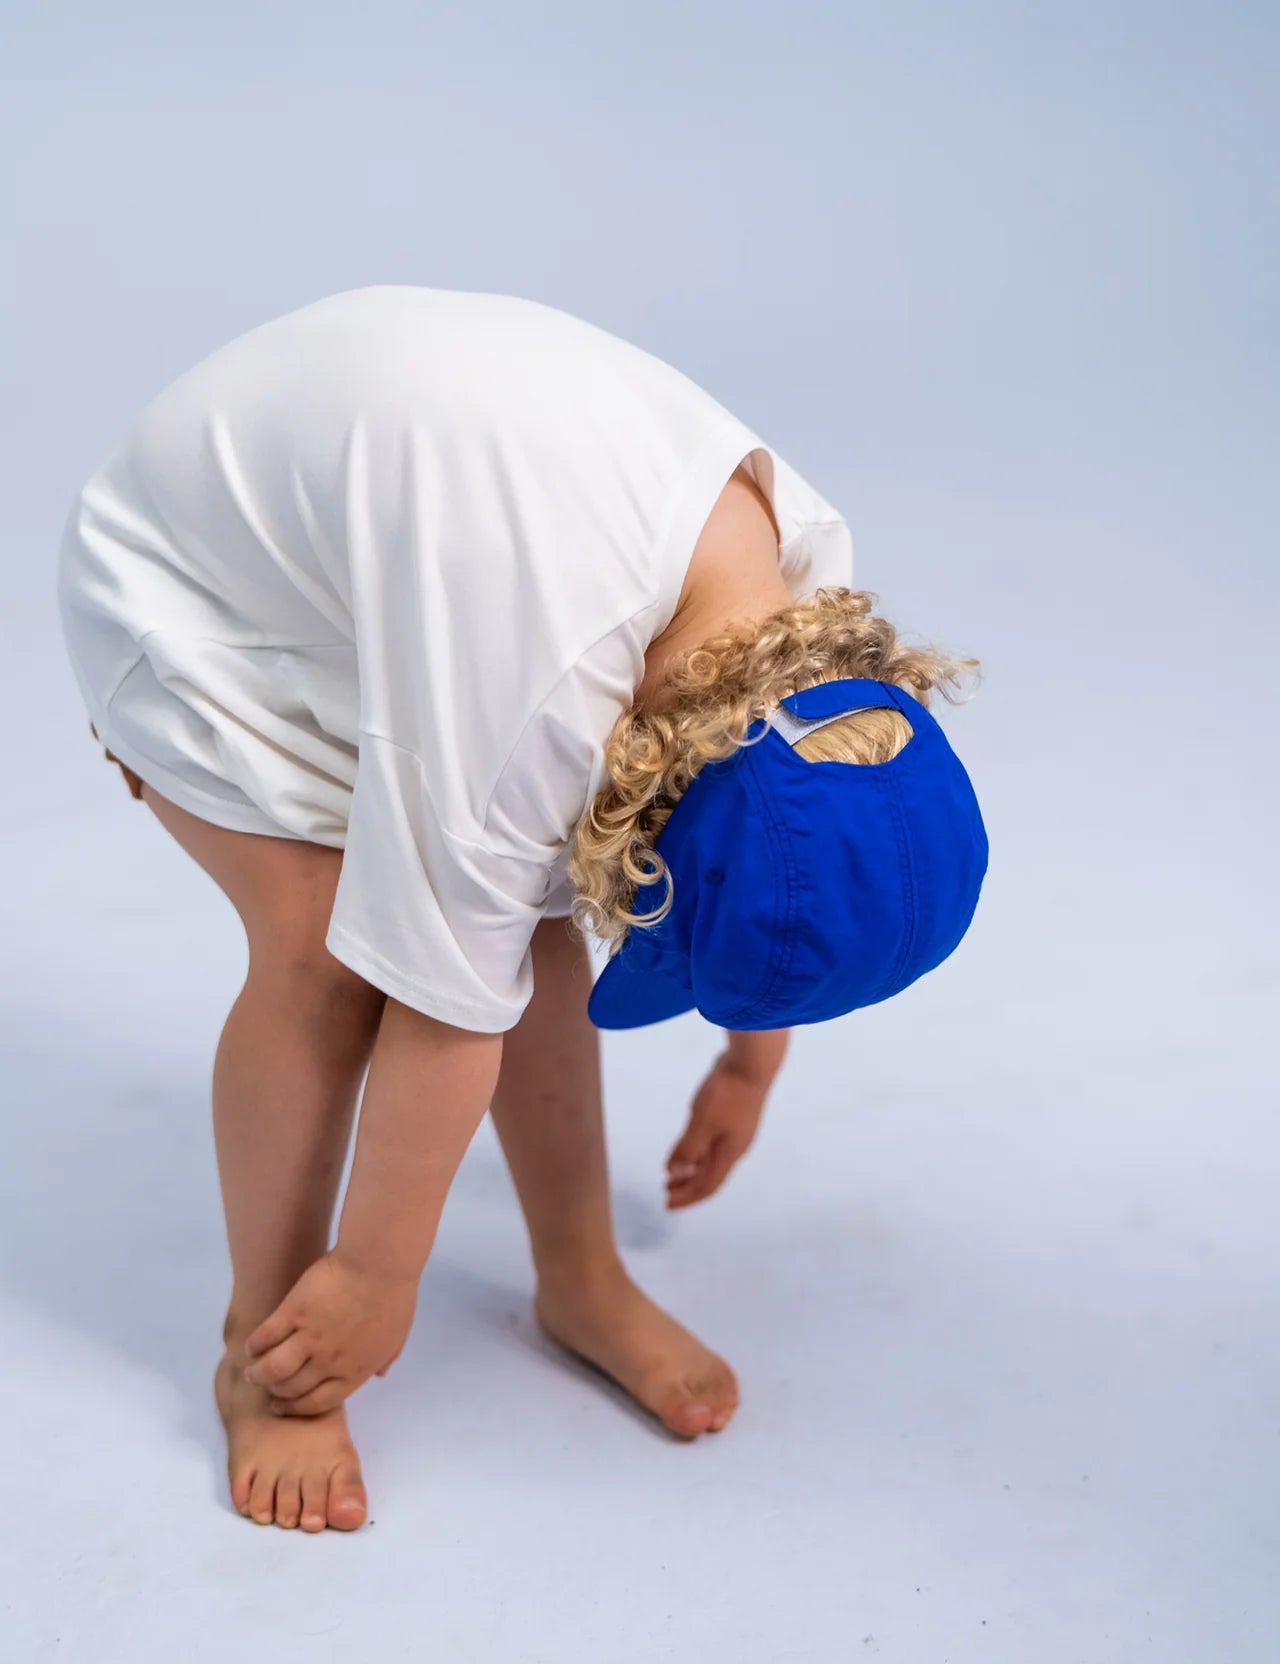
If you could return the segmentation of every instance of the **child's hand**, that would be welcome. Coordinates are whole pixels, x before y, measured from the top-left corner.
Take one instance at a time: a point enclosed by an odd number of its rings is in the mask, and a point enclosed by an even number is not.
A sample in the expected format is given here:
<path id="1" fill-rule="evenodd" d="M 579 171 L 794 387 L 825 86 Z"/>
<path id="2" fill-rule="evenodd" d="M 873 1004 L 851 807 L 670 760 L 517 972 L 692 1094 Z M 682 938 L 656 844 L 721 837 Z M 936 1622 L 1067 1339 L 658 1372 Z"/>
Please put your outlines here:
<path id="1" fill-rule="evenodd" d="M 321 1257 L 301 1276 L 276 1310 L 249 1335 L 245 1346 L 251 1360 L 244 1378 L 272 1391 L 271 1409 L 282 1415 L 309 1416 L 329 1412 L 373 1374 L 383 1375 L 399 1355 L 411 1326 L 417 1299 L 418 1277 L 386 1276 L 350 1268 L 335 1248 Z"/>
<path id="2" fill-rule="evenodd" d="M 746 1075 L 722 1053 L 694 1097 L 686 1129 L 667 1159 L 667 1207 L 672 1210 L 705 1199 L 719 1188 L 737 1160 L 745 1153 L 755 1137 L 768 1089 L 768 1082 Z"/>

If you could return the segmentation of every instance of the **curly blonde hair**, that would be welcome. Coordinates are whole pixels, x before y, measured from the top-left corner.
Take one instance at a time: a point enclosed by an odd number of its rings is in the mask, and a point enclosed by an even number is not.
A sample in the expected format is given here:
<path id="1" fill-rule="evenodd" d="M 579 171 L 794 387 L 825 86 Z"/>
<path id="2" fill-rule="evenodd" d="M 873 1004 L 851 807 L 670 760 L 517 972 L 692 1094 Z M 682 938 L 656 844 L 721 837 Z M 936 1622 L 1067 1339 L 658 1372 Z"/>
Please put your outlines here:
<path id="1" fill-rule="evenodd" d="M 937 687 L 950 703 L 959 703 L 948 687 L 969 670 L 980 676 L 978 659 L 955 657 L 930 646 L 903 644 L 891 622 L 872 614 L 875 593 L 826 586 L 755 621 L 733 625 L 672 659 L 663 676 L 663 709 L 633 708 L 618 718 L 603 748 L 608 780 L 595 796 L 576 828 L 567 871 L 575 890 L 570 916 L 577 930 L 592 932 L 617 952 L 632 926 L 652 927 L 670 911 L 673 887 L 665 862 L 654 846 L 682 793 L 704 764 L 764 737 L 767 729 L 748 742 L 747 729 L 791 692 L 837 678 L 870 678 L 896 684 L 928 707 L 930 691 Z M 875 708 L 848 714 L 801 738 L 793 748 L 808 760 L 875 764 L 896 755 L 911 736 L 910 726 L 898 710 Z M 665 880 L 668 894 L 658 908 L 640 918 L 632 910 L 637 888 Z"/>

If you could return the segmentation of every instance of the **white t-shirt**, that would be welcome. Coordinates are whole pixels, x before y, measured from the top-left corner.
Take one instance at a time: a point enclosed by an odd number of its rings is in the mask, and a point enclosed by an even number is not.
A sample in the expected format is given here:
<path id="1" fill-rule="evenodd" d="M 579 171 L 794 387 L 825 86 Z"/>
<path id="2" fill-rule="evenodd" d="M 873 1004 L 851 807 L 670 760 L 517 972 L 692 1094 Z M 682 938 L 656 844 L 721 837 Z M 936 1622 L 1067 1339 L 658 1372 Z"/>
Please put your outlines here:
<path id="1" fill-rule="evenodd" d="M 513 1027 L 533 994 L 530 938 L 539 917 L 569 912 L 566 864 L 578 819 L 606 779 L 602 746 L 644 673 L 644 652 L 673 616 L 696 540 L 729 476 L 744 461 L 771 502 L 782 535 L 781 570 L 793 596 L 853 580 L 846 521 L 772 449 L 689 378 L 642 349 L 551 306 L 511 296 L 408 286 L 374 286 L 331 296 L 250 331 L 204 359 L 155 398 L 80 493 L 67 520 L 57 582 L 65 637 L 79 686 L 102 743 L 167 797 L 218 825 L 313 840 L 346 851 L 326 942 L 332 955 L 402 1002 L 458 1026 L 493 1033 Z"/>

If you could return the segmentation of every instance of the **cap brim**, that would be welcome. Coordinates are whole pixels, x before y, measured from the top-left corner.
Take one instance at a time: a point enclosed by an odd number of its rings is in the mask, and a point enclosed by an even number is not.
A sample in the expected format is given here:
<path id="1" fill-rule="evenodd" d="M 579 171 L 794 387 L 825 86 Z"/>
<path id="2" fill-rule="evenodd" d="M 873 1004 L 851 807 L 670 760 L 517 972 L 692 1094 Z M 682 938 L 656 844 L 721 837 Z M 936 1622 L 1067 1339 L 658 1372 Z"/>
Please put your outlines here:
<path id="1" fill-rule="evenodd" d="M 629 962 L 625 945 L 606 965 L 596 980 L 588 1000 L 588 1017 L 600 1029 L 628 1029 L 662 1021 L 695 1009 L 693 992 L 675 977 L 660 969 Z"/>

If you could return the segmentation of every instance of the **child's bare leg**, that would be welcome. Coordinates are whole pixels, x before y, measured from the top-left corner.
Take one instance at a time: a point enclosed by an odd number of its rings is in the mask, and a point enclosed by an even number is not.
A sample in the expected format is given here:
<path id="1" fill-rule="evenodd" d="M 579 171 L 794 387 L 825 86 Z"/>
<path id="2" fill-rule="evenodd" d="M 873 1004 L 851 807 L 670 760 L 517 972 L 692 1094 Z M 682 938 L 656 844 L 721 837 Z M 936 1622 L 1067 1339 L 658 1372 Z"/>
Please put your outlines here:
<path id="1" fill-rule="evenodd" d="M 585 1013 L 592 978 L 586 947 L 561 918 L 540 922 L 533 936 L 535 992 L 519 1023 L 506 1033 L 500 1076 L 490 1110 L 523 1207 L 538 1281 L 536 1311 L 540 1324 L 552 1337 L 606 1371 L 675 1432 L 683 1436 L 722 1429 L 737 1405 L 737 1386 L 731 1367 L 653 1302 L 631 1281 L 620 1258 L 613 1234 L 604 1130 L 598 1032 Z"/>
<path id="2" fill-rule="evenodd" d="M 249 943 L 249 973 L 223 1028 L 212 1070 L 214 1132 L 234 1284 L 224 1329 L 226 1351 L 215 1375 L 215 1392 L 228 1435 L 230 1494 L 237 1509 L 262 1524 L 351 1529 L 364 1522 L 367 1500 L 342 1409 L 310 1419 L 281 1418 L 270 1412 L 267 1392 L 242 1380 L 243 1339 L 279 1302 L 301 1273 L 325 1251 L 354 1112 L 386 997 L 333 958 L 322 945 L 341 863 L 341 851 L 295 840 L 229 831 L 189 815 L 146 785 L 143 799 L 183 847 L 225 891 L 241 918 Z"/>

